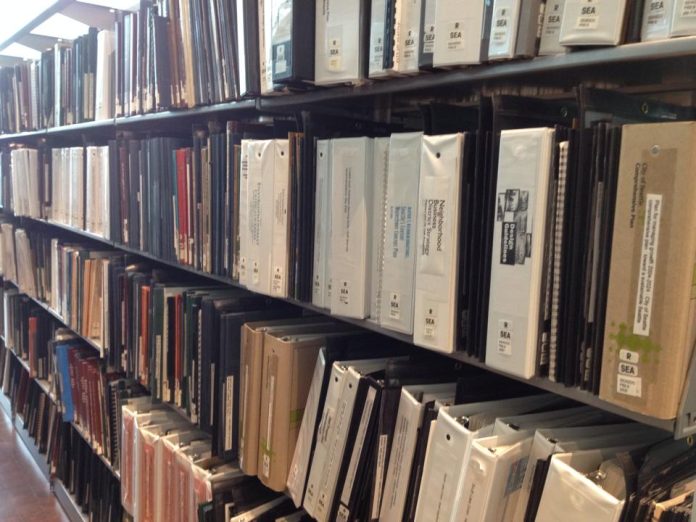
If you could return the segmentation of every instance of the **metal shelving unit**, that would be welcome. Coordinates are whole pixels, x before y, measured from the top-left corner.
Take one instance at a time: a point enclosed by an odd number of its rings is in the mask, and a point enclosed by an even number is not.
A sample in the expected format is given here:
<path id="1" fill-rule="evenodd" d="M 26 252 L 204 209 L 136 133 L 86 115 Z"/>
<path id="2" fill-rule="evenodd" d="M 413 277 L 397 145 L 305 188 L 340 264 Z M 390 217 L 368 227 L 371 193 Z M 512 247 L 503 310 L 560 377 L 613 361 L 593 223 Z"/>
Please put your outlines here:
<path id="1" fill-rule="evenodd" d="M 601 399 L 596 395 L 582 389 L 571 387 L 543 378 L 524 379 L 514 375 L 488 367 L 481 361 L 462 352 L 457 352 L 443 355 L 459 361 L 516 380 L 530 384 L 538 388 L 630 419 L 648 425 L 674 433 L 676 439 L 696 434 L 696 378 L 691 378 L 684 392 L 680 414 L 676 419 L 660 419 L 636 413 Z M 163 259 L 74 228 L 69 226 L 33 219 L 21 218 L 29 222 L 55 228 L 153 261 L 193 275 L 238 288 L 246 288 L 228 278 L 207 273 L 189 266 Z M 382 327 L 372 321 L 355 319 L 332 315 L 328 310 L 317 307 L 309 303 L 290 298 L 281 300 L 319 314 L 328 315 L 335 319 L 413 345 L 412 337 Z M 57 319 L 65 324 L 62 318 L 41 301 L 33 300 Z M 696 375 L 696 357 L 691 364 L 690 375 Z M 96 347 L 92 341 L 82 338 L 87 342 Z"/>

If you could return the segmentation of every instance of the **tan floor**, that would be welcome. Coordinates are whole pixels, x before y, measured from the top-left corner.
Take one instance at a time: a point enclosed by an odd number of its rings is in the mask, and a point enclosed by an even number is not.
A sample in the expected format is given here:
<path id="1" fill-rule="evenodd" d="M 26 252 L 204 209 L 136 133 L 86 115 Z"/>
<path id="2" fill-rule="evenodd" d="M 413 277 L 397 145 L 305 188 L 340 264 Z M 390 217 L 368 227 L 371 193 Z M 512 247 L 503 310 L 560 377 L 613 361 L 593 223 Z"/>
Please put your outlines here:
<path id="1" fill-rule="evenodd" d="M 0 522 L 69 522 L 67 517 L 49 488 L 48 482 L 42 475 L 19 437 L 12 429 L 11 421 L 0 408 Z"/>

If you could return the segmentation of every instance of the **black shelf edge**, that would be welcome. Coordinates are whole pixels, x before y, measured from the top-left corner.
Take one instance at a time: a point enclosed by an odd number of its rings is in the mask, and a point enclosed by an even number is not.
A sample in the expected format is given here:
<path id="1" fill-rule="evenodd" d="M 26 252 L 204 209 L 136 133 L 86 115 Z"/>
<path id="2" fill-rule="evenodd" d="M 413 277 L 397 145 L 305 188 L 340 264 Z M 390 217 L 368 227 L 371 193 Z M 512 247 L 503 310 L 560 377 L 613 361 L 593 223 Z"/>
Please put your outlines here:
<path id="1" fill-rule="evenodd" d="M 538 378 L 526 379 L 487 366 L 481 361 L 462 352 L 446 353 L 434 352 L 446 357 L 519 381 L 524 382 L 543 390 L 583 403 L 668 432 L 675 433 L 676 419 L 660 419 L 643 415 L 602 400 L 598 396 L 584 390 L 555 382 L 545 378 Z M 100 241 L 117 249 L 152 260 L 156 262 L 218 282 L 239 288 L 246 289 L 243 285 L 224 277 L 213 275 L 178 263 L 160 259 L 155 256 L 127 247 L 123 247 L 114 242 L 71 227 L 41 220 L 29 219 L 43 224 L 53 226 L 86 238 Z M 363 319 L 355 319 L 333 315 L 327 310 L 293 298 L 276 298 L 313 312 L 328 316 L 336 320 L 351 324 L 376 333 L 407 343 L 418 349 L 425 349 L 414 344 L 411 336 L 384 328 L 374 322 Z M 38 304 L 50 310 L 42 302 L 34 300 Z"/>
<path id="2" fill-rule="evenodd" d="M 75 500 L 61 480 L 55 477 L 52 482 L 54 494 L 71 522 L 88 522 L 89 518 L 87 515 L 83 514 L 81 509 L 77 504 Z"/>
<path id="3" fill-rule="evenodd" d="M 589 49 L 578 49 L 565 54 L 504 62 L 484 64 L 405 77 L 393 77 L 382 80 L 366 80 L 361 85 L 320 87 L 302 92 L 292 92 L 284 95 L 259 97 L 182 109 L 174 109 L 30 131 L 0 135 L 0 142 L 19 141 L 35 137 L 65 135 L 83 130 L 135 128 L 142 124 L 173 121 L 203 116 L 245 111 L 258 111 L 262 113 L 303 107 L 307 105 L 366 97 L 411 92 L 416 93 L 425 90 L 480 84 L 489 81 L 506 79 L 528 75 L 548 74 L 624 63 L 645 62 L 688 57 L 696 57 L 696 35 L 651 42 L 641 42 L 612 47 Z"/>

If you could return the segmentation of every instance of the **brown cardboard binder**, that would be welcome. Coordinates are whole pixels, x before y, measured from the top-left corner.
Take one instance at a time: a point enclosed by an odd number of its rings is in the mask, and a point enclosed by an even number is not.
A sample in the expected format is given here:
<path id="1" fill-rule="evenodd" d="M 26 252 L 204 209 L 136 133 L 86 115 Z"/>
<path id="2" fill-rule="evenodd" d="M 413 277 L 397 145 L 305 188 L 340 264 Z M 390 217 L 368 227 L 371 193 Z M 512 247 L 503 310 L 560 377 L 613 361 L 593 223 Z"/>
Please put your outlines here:
<path id="1" fill-rule="evenodd" d="M 320 334 L 307 334 L 277 337 L 267 333 L 264 339 L 263 373 L 259 432 L 258 477 L 267 487 L 280 492 L 285 490 L 288 472 L 293 456 L 316 359 L 326 336 Z"/>
<path id="2" fill-rule="evenodd" d="M 623 129 L 613 236 L 600 394 L 601 398 L 636 412 L 663 419 L 676 417 L 695 338 L 696 286 L 696 206 L 693 201 L 696 190 L 696 122 L 671 122 L 667 123 L 625 125 Z"/>
<path id="3" fill-rule="evenodd" d="M 241 333 L 240 388 L 239 406 L 240 410 L 239 421 L 239 466 L 246 475 L 256 475 L 257 471 L 259 440 L 259 429 L 261 409 L 261 401 L 264 336 L 267 331 L 277 335 L 285 335 L 321 331 L 327 331 L 327 328 L 336 328 L 336 323 L 332 323 L 329 319 L 319 316 L 309 316 L 247 323 L 243 325 Z"/>

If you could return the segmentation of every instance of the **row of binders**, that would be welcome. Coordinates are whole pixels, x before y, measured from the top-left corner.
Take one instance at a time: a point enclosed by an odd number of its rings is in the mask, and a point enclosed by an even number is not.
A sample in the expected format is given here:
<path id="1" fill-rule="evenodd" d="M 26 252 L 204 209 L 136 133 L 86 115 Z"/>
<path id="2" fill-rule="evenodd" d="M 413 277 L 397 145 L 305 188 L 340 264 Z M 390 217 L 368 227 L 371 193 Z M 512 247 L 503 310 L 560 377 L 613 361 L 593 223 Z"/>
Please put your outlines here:
<path id="1" fill-rule="evenodd" d="M 111 187 L 83 200 L 100 211 L 109 207 L 108 238 L 161 258 L 223 276 L 262 296 L 298 298 L 343 317 L 366 319 L 410 337 L 419 346 L 446 353 L 465 352 L 497 370 L 525 378 L 540 377 L 593 392 L 601 398 L 646 415 L 669 419 L 676 417 L 692 352 L 688 317 L 692 254 L 677 224 L 694 221 L 685 195 L 692 190 L 689 144 L 695 132 L 692 109 L 581 87 L 574 99 L 557 101 L 510 96 L 483 97 L 477 105 L 445 108 L 451 115 L 428 125 L 435 130 L 453 127 L 464 132 L 392 132 L 377 124 L 365 129 L 384 137 L 322 137 L 349 134 L 348 123 L 336 118 L 322 136 L 284 132 L 279 121 L 273 129 L 232 123 L 223 131 L 195 134 L 192 149 L 165 138 L 116 142 L 109 146 L 109 170 L 89 177 L 83 186 Z M 123 309 L 116 296 L 111 266 L 127 267 L 131 262 L 113 250 L 82 251 L 35 235 L 3 223 L 3 244 L 9 259 L 4 271 L 29 294 L 50 303 L 72 325 L 133 371 L 133 348 L 126 348 L 111 317 Z M 75 180 L 62 170 L 52 177 L 39 168 L 37 191 L 14 190 L 12 206 L 19 216 L 42 194 L 64 193 L 52 183 Z M 39 216 L 66 223 L 63 197 L 39 206 Z M 635 164 L 645 165 L 639 180 L 647 196 L 636 201 Z M 86 283 L 80 296 L 69 292 L 64 275 Z M 63 157 L 63 149 L 36 149 L 38 157 Z M 674 162 L 667 162 L 660 152 L 676 149 Z M 10 177 L 15 185 L 26 179 L 11 168 Z M 31 149 L 19 148 L 9 154 L 24 157 Z M 67 224 L 84 229 L 85 218 Z M 288 138 L 268 138 L 272 132 Z M 663 184 L 664 175 L 675 183 Z"/>
<path id="2" fill-rule="evenodd" d="M 561 515 L 570 520 L 641 520 L 684 512 L 692 506 L 693 449 L 685 442 L 668 441 L 670 434 L 576 403 L 432 354 L 415 353 L 400 344 L 318 317 L 297 317 L 296 311 L 245 301 L 244 312 L 233 312 L 241 296 L 229 296 L 202 305 L 201 314 L 207 309 L 217 310 L 214 321 L 202 323 L 208 332 L 220 331 L 219 356 L 228 360 L 201 362 L 203 367 L 221 368 L 220 385 L 207 389 L 204 396 L 213 398 L 211 430 L 203 424 L 197 427 L 147 398 L 133 379 L 121 379 L 109 405 L 111 436 L 118 446 L 107 457 L 117 460 L 122 476 L 121 497 L 124 508 L 138 520 L 220 520 L 236 520 L 242 512 L 269 513 L 268 520 L 309 517 L 318 520 L 558 520 Z M 66 414 L 66 392 L 72 371 L 61 373 L 60 342 L 54 348 L 62 416 Z M 76 405 L 74 422 L 99 450 L 94 422 L 100 415 L 88 413 L 86 423 Z M 67 340 L 67 351 L 76 358 L 75 375 L 97 357 Z M 84 379 L 87 388 L 72 394 L 72 400 L 91 394 L 89 376 Z M 293 502 L 272 492 L 287 492 Z M 239 468 L 227 462 L 239 456 Z M 242 475 L 257 475 L 259 482 Z"/>
<path id="3" fill-rule="evenodd" d="M 495 61 L 563 53 L 577 46 L 617 45 L 625 42 L 646 41 L 696 34 L 690 0 L 588 2 L 584 0 L 477 0 L 467 6 L 453 0 L 378 0 L 371 3 L 363 0 L 313 2 L 285 0 L 281 2 L 177 0 L 142 0 L 131 10 L 117 12 L 113 27 L 91 28 L 88 33 L 72 42 L 60 42 L 43 53 L 41 59 L 0 69 L 0 129 L 5 132 L 16 132 L 233 100 L 246 96 L 275 93 L 303 86 L 359 83 L 365 80 L 415 74 L 435 68 L 448 68 Z"/>
<path id="4" fill-rule="evenodd" d="M 2 343 L 0 349 L 0 383 L 3 392 L 9 399 L 13 410 L 21 420 L 23 428 L 27 431 L 31 444 L 35 444 L 38 453 L 43 455 L 48 465 L 48 471 L 53 480 L 58 480 L 73 498 L 81 511 L 90 515 L 93 520 L 121 520 L 123 512 L 120 501 L 120 483 L 101 459 L 93 450 L 90 442 L 79 429 L 62 419 L 61 406 L 32 378 L 11 349 Z"/>
<path id="5" fill-rule="evenodd" d="M 130 400 L 123 405 L 121 432 L 123 447 L 121 458 L 121 499 L 124 510 L 132 515 L 134 521 L 188 521 L 211 522 L 219 521 L 240 522 L 247 520 L 308 520 L 287 496 L 264 487 L 257 479 L 243 474 L 239 467 L 214 455 L 209 435 L 197 429 L 170 410 L 152 403 L 148 397 Z"/>
<path id="6" fill-rule="evenodd" d="M 394 358 L 333 361 L 329 350 L 322 350 L 317 362 L 287 483 L 288 494 L 315 520 L 518 521 L 648 520 L 671 506 L 686 512 L 693 503 L 693 470 L 686 471 L 695 454 L 687 443 L 668 441 L 669 434 L 554 396 L 536 392 L 474 371 L 425 364 L 421 359 Z M 658 468 L 662 472 L 658 495 L 650 496 L 658 481 L 653 475 Z"/>

